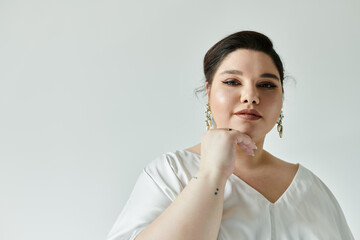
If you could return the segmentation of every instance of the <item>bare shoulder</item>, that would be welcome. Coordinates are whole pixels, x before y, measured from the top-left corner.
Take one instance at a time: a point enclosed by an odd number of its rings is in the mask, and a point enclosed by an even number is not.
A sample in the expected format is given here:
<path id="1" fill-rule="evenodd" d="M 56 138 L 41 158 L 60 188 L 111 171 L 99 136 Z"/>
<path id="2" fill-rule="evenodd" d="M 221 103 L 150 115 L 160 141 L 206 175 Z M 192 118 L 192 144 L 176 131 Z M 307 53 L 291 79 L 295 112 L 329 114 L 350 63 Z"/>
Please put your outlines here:
<path id="1" fill-rule="evenodd" d="M 200 143 L 198 144 L 193 146 L 186 149 L 184 150 L 195 153 L 195 154 L 202 155 L 200 154 L 201 152 L 201 145 Z"/>

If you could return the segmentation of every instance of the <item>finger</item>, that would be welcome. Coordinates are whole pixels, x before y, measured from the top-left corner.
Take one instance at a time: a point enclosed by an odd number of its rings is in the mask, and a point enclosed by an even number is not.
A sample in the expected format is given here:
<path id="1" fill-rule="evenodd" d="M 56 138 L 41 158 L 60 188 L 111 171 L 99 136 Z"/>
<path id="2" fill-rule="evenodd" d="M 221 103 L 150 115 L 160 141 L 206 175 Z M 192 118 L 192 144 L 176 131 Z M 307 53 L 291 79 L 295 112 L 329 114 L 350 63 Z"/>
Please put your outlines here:
<path id="1" fill-rule="evenodd" d="M 253 150 L 243 143 L 241 142 L 237 144 L 237 145 L 243 149 L 247 154 L 253 156 L 255 155 Z"/>
<path id="2" fill-rule="evenodd" d="M 251 149 L 257 149 L 257 147 L 255 143 L 251 138 L 251 137 L 247 135 L 236 130 L 232 130 L 235 132 L 236 132 L 236 139 L 237 143 L 241 143 L 241 142 L 243 143 Z"/>
<path id="3" fill-rule="evenodd" d="M 236 142 L 237 144 L 241 142 L 248 146 L 252 152 L 252 149 L 257 149 L 257 147 L 255 143 L 251 138 L 251 137 L 235 129 L 227 128 L 219 128 L 216 130 L 223 130 L 231 132 L 231 133 L 235 134 L 236 138 Z"/>

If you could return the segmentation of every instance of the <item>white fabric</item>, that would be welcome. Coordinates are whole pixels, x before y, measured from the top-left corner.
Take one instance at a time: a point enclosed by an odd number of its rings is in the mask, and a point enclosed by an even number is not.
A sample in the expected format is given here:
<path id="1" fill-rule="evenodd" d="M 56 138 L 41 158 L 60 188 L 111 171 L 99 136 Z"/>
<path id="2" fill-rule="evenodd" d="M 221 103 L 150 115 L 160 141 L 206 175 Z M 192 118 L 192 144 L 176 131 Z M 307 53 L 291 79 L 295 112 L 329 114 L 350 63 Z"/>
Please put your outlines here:
<path id="1" fill-rule="evenodd" d="M 274 203 L 269 202 L 265 197 L 234 174 L 230 176 L 226 183 L 224 195 L 224 207 L 222 220 L 218 238 L 220 240 L 250 239 L 313 240 L 323 240 L 340 239 L 347 240 L 354 239 L 346 221 L 340 206 L 328 187 L 315 175 L 311 171 L 300 164 L 298 170 L 291 184 L 282 196 Z M 108 236 L 107 240 L 132 240 L 155 219 L 172 203 L 198 170 L 200 161 L 199 155 L 185 150 L 165 153 L 146 166 L 140 175 L 130 197 Z"/>

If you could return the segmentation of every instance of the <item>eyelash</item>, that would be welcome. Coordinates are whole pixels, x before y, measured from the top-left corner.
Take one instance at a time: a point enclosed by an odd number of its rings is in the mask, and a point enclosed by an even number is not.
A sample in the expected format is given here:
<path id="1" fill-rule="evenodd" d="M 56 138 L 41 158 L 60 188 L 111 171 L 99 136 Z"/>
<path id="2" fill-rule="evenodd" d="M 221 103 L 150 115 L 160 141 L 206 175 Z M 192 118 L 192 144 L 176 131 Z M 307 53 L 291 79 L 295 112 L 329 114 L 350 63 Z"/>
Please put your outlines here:
<path id="1" fill-rule="evenodd" d="M 233 80 L 230 80 L 222 82 L 227 85 L 234 86 L 240 85 L 239 84 L 237 81 Z M 277 86 L 271 83 L 267 82 L 268 83 L 261 83 L 260 86 L 262 86 L 267 85 L 271 87 L 263 87 L 266 88 L 270 88 L 268 89 L 273 88 L 277 88 Z M 233 84 L 236 83 L 238 84 Z"/>

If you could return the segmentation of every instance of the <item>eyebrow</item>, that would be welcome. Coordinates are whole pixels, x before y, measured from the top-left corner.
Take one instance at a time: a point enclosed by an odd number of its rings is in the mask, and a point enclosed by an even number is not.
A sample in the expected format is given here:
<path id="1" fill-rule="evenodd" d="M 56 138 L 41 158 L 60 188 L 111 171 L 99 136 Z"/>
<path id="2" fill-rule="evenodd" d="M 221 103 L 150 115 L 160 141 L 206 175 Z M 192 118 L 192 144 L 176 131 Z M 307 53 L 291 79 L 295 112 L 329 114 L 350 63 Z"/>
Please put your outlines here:
<path id="1" fill-rule="evenodd" d="M 226 74 L 233 74 L 238 75 L 242 75 L 244 74 L 240 71 L 236 70 L 227 70 L 223 71 L 222 73 L 220 73 L 221 75 Z M 275 74 L 269 73 L 264 73 L 259 76 L 262 78 L 271 78 L 275 79 L 279 81 L 279 79 Z"/>

